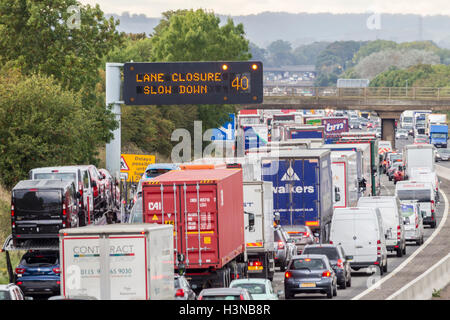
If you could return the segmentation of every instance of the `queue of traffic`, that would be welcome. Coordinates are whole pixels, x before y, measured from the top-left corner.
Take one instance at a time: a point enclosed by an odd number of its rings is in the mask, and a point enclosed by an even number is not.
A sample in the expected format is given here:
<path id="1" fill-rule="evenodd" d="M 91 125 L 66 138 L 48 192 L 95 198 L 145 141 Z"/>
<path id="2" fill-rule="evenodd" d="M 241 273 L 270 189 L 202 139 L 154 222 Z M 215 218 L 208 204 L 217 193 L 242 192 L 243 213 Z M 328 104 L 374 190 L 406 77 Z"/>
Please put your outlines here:
<path id="1" fill-rule="evenodd" d="M 105 188 L 106 174 L 91 175 L 88 166 L 74 166 L 75 170 L 66 174 L 63 168 L 33 169 L 30 173 L 31 180 L 21 182 L 14 188 L 11 216 L 13 241 L 16 246 L 29 239 L 58 239 L 58 245 L 53 251 L 36 249 L 31 264 L 53 257 L 58 261 L 50 289 L 26 291 L 29 295 L 40 293 L 59 295 L 63 298 L 128 299 L 265 299 L 293 298 L 300 293 L 323 293 L 330 299 L 351 285 L 352 270 L 368 268 L 381 275 L 387 271 L 392 252 L 399 258 L 406 254 L 406 241 L 415 241 L 417 245 L 423 244 L 423 225 L 436 226 L 435 208 L 438 191 L 438 181 L 434 172 L 435 148 L 427 144 L 407 146 L 400 157 L 389 144 L 379 139 L 377 128 L 380 122 L 368 113 L 363 117 L 356 112 L 323 114 L 309 112 L 247 110 L 238 115 L 237 135 L 245 154 L 227 158 L 200 158 L 189 163 L 149 165 L 132 196 L 134 203 L 128 221 L 121 220 L 117 210 L 120 201 L 105 201 L 103 205 L 98 198 L 108 190 L 109 198 L 116 199 L 117 192 L 113 181 Z M 406 174 L 396 183 L 395 195 L 381 196 L 381 175 L 399 162 Z M 37 210 L 61 222 L 50 231 L 36 221 Z M 278 268 L 284 272 L 284 291 L 274 292 L 271 282 Z M 349 124 L 363 118 L 376 130 L 350 131 Z M 15 271 L 15 283 L 24 288 L 27 270 L 22 263 Z M 112 216 L 106 220 L 110 225 L 95 226 L 96 214 Z"/>

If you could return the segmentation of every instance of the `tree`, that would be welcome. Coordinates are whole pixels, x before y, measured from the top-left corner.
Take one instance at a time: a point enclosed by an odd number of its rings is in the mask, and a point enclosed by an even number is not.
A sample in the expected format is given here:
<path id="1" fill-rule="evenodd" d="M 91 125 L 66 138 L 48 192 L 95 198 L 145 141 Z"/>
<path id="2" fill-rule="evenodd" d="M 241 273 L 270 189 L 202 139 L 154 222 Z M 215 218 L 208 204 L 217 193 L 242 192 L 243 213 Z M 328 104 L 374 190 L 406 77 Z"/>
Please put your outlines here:
<path id="1" fill-rule="evenodd" d="M 364 79 L 371 79 L 392 67 L 396 67 L 399 69 L 404 69 L 413 65 L 420 64 L 438 64 L 440 60 L 439 56 L 430 51 L 411 49 L 407 50 L 405 49 L 401 50 L 390 49 L 382 51 L 376 52 L 360 60 L 360 61 L 354 68 L 354 72 Z"/>
<path id="2" fill-rule="evenodd" d="M 295 59 L 292 53 L 292 48 L 290 42 L 282 40 L 277 40 L 269 44 L 267 48 L 268 54 L 269 55 L 268 60 L 271 66 L 276 66 L 291 65 L 295 63 Z"/>
<path id="3" fill-rule="evenodd" d="M 195 11 L 191 9 L 165 12 L 159 24 L 155 27 L 155 31 L 151 38 L 151 59 L 155 62 L 188 61 L 239 61 L 251 59 L 249 51 L 249 42 L 245 37 L 243 24 L 236 24 L 229 18 L 224 25 L 220 26 L 220 19 L 211 12 L 206 12 L 200 9 Z M 196 106 L 172 106 L 159 108 L 163 118 L 172 120 L 178 128 L 186 128 L 193 134 L 193 120 L 199 120 L 203 121 L 203 129 L 216 128 L 223 124 L 224 120 L 228 118 L 228 114 L 235 111 L 234 106 L 226 105 L 200 105 Z"/>
<path id="4" fill-rule="evenodd" d="M 117 123 L 109 110 L 105 108 L 103 95 L 96 94 L 96 85 L 100 80 L 99 69 L 104 55 L 120 42 L 121 37 L 116 30 L 118 23 L 112 18 L 106 19 L 98 5 L 92 7 L 88 5 L 84 6 L 75 0 L 43 0 L 39 1 L 19 0 L 0 0 L 0 64 L 4 64 L 11 60 L 25 75 L 39 74 L 43 76 L 51 76 L 60 83 L 63 89 L 79 92 L 81 99 L 81 108 L 90 115 L 92 127 L 87 127 L 83 137 L 91 147 L 85 151 L 89 154 L 90 162 L 95 161 L 96 148 L 107 142 L 112 136 L 110 131 L 116 127 Z"/>
<path id="5" fill-rule="evenodd" d="M 66 90 L 51 77 L 36 74 L 30 75 L 22 75 L 18 69 L 11 69 L 9 64 L 4 69 L 0 70 L 0 180 L 8 189 L 21 179 L 25 179 L 29 170 L 35 167 L 59 165 L 80 164 L 90 162 L 88 150 L 91 148 L 89 140 L 84 139 L 84 132 L 88 131 L 95 121 L 91 116 L 83 111 L 81 94 Z"/>

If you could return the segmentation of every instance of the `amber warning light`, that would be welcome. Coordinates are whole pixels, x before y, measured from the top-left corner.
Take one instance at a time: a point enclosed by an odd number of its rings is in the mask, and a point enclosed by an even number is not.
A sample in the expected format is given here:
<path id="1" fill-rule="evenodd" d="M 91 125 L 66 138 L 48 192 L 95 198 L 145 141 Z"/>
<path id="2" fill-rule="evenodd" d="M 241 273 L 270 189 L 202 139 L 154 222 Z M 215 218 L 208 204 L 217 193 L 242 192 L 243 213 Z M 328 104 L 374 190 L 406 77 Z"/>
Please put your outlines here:
<path id="1" fill-rule="evenodd" d="M 123 99 L 126 105 L 166 105 L 189 104 L 234 104 L 263 103 L 263 72 L 262 63 L 258 61 L 234 61 L 232 62 L 195 62 L 151 63 L 125 63 L 124 68 L 124 79 Z"/>

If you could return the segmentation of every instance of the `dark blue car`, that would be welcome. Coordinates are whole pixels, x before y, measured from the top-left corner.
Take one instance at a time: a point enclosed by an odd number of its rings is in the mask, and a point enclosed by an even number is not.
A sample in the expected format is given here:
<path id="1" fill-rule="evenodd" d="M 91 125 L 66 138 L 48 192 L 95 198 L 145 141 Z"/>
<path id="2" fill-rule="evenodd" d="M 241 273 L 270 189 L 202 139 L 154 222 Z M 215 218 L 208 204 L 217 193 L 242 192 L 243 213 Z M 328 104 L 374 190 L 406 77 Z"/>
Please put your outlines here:
<path id="1" fill-rule="evenodd" d="M 56 251 L 30 251 L 24 254 L 19 264 L 15 269 L 16 283 L 26 295 L 30 296 L 37 295 L 60 295 L 60 274 L 59 253 Z"/>

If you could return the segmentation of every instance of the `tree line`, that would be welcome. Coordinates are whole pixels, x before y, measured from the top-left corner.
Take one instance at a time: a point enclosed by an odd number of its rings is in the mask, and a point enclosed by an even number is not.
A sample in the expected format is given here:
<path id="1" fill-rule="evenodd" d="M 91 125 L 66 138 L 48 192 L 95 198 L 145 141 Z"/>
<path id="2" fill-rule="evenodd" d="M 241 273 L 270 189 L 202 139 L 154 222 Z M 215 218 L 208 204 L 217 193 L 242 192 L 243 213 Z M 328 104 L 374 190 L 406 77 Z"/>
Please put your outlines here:
<path id="1" fill-rule="evenodd" d="M 224 24 L 220 24 L 220 20 L 214 13 L 201 10 L 182 10 L 166 12 L 152 35 L 120 33 L 117 29 L 120 22 L 112 17 L 106 18 L 99 6 L 82 5 L 75 0 L 46 0 L 40 1 L 0 0 L 0 183 L 8 188 L 27 176 L 28 171 L 33 167 L 92 163 L 99 165 L 99 152 L 112 137 L 111 131 L 119 126 L 110 108 L 105 105 L 105 62 L 159 62 L 182 61 L 247 60 L 251 58 L 243 24 L 236 24 L 230 19 Z M 204 130 L 217 127 L 236 109 L 233 105 L 188 105 L 184 106 L 122 106 L 122 149 L 169 156 L 174 143 L 170 140 L 171 132 L 177 128 L 193 130 L 194 120 L 202 120 Z M 78 9 L 78 16 L 68 9 L 74 6 Z"/>

